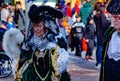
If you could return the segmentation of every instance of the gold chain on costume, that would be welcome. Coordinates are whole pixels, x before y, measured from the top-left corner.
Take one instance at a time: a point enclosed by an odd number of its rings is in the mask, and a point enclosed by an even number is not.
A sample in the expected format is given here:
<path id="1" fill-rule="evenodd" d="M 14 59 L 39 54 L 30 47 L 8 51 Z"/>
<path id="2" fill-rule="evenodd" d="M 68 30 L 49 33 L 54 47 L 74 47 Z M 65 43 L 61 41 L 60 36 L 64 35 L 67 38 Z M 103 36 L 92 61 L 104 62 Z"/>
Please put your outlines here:
<path id="1" fill-rule="evenodd" d="M 41 51 L 37 50 L 35 53 L 36 57 L 38 58 L 42 57 L 43 59 L 46 54 L 47 50 Z"/>
<path id="2" fill-rule="evenodd" d="M 57 57 L 57 52 L 55 51 L 59 48 L 58 45 L 55 49 L 54 54 L 52 56 L 52 61 L 52 65 L 55 71 L 55 76 L 53 77 L 57 76 L 58 78 L 59 75 L 58 71 L 59 65 L 57 68 L 55 62 L 57 61 L 58 55 Z M 39 78 L 43 81 L 45 81 L 49 74 L 50 74 L 51 70 L 48 71 L 45 77 L 42 77 L 38 72 L 35 64 L 33 60 L 33 57 L 35 53 L 35 50 L 32 54 L 31 60 L 30 58 L 28 61 L 29 64 L 34 63 L 34 65 L 33 65 L 35 69 L 35 71 Z M 19 73 L 19 68 L 18 70 L 19 63 L 18 63 L 16 68 L 16 72 L 15 81 L 21 81 L 20 75 L 23 75 Z M 52 50 L 49 50 L 49 54 L 50 54 L 52 53 L 50 52 L 54 49 L 50 49 Z M 26 62 L 21 66 L 25 67 L 24 66 Z M 20 57 L 19 60 L 17 61 L 20 61 Z M 51 56 L 51 55 L 48 55 L 50 56 Z M 46 51 L 45 50 L 45 52 L 46 52 Z M 53 57 L 54 57 L 54 58 L 53 59 Z M 23 72 L 22 71 L 22 73 L 23 73 Z M 50 57 L 50 58 L 51 58 L 51 57 Z"/>
<path id="3" fill-rule="evenodd" d="M 107 53 L 108 41 L 105 49 L 105 54 L 103 58 L 103 65 L 102 70 L 103 68 L 102 74 L 103 72 L 102 76 L 102 78 L 103 76 L 102 81 L 104 81 L 104 70 L 105 62 L 105 58 Z"/>
<path id="4" fill-rule="evenodd" d="M 101 74 L 102 80 L 101 81 L 104 81 L 104 67 L 105 67 L 105 59 L 107 54 L 107 49 L 108 49 L 109 42 L 108 41 L 105 48 L 105 52 L 104 53 L 105 53 L 103 57 L 103 62 L 101 68 L 103 69 L 101 71 L 102 74 Z M 109 33 L 108 37 L 113 34 L 112 34 L 115 31 L 115 29 L 113 30 Z M 108 40 L 109 41 L 109 40 Z"/>
<path id="5" fill-rule="evenodd" d="M 39 78 L 43 81 L 45 81 L 49 74 L 51 70 L 48 71 L 45 77 L 43 77 L 38 73 L 35 63 L 34 64 L 35 71 Z M 50 55 L 51 51 L 51 49 L 49 52 Z M 46 49 L 45 52 L 47 51 Z M 50 60 L 49 61 L 50 63 Z"/>
<path id="6" fill-rule="evenodd" d="M 19 63 L 20 59 L 20 55 L 18 59 L 18 64 L 16 65 L 16 69 L 14 79 L 16 81 L 21 81 L 21 78 L 19 77 L 21 77 L 18 71 Z"/>
<path id="7" fill-rule="evenodd" d="M 50 70 L 49 70 L 44 78 L 42 78 L 38 72 L 36 67 L 34 62 L 35 73 L 36 72 L 39 78 L 43 81 L 45 81 L 48 76 L 50 72 Z"/>

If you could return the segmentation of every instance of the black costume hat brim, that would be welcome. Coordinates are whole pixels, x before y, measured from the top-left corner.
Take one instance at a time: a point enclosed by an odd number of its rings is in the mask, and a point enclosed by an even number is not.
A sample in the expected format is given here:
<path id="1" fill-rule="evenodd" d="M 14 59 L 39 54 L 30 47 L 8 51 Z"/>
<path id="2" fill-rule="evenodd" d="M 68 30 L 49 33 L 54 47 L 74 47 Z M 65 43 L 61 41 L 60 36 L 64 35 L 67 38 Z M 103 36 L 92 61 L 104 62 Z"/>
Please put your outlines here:
<path id="1" fill-rule="evenodd" d="M 42 6 L 39 6 L 39 7 L 35 5 L 32 5 L 30 8 L 29 12 L 28 13 L 29 19 L 30 17 L 31 22 L 34 22 L 36 20 L 41 20 L 39 19 L 48 20 L 55 19 L 56 18 L 61 19 L 63 17 L 63 13 L 59 10 L 49 6 L 44 6 L 46 5 Z"/>
<path id="2" fill-rule="evenodd" d="M 107 9 L 109 13 L 117 15 L 120 14 L 120 0 L 111 0 L 107 8 Z"/>

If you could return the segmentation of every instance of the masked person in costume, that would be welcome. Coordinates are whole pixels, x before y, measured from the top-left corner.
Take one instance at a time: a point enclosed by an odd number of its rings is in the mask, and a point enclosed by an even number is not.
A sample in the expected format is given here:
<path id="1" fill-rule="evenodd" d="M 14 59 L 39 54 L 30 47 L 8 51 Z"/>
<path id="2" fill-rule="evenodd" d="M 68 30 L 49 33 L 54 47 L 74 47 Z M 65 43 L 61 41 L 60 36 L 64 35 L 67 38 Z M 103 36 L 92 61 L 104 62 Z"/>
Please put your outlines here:
<path id="1" fill-rule="evenodd" d="M 111 14 L 112 14 L 113 18 L 114 27 L 111 27 L 106 31 L 105 36 L 105 42 L 103 50 L 103 57 L 101 70 L 100 75 L 100 80 L 98 81 L 120 81 L 120 0 L 111 0 L 111 1 L 108 6 L 107 9 Z"/>
<path id="2" fill-rule="evenodd" d="M 63 38 L 62 37 L 59 33 L 59 30 L 56 19 L 59 19 L 63 17 L 63 13 L 60 11 L 49 6 L 40 6 L 32 5 L 29 10 L 28 15 L 30 19 L 30 25 L 28 29 L 28 34 L 27 32 L 26 40 L 24 41 L 22 46 L 21 49 L 20 55 L 16 69 L 15 76 L 15 81 L 70 81 L 69 75 L 66 70 L 67 66 L 68 58 L 69 57 L 68 53 L 65 49 L 66 47 L 66 43 L 65 43 Z"/>

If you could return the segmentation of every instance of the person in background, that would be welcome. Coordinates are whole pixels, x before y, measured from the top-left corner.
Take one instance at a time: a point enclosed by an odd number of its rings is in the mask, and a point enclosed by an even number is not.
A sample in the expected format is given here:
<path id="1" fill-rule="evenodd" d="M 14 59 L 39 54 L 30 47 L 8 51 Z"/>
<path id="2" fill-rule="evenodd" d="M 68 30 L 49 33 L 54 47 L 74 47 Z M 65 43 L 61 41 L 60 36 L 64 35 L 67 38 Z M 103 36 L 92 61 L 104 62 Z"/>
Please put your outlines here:
<path id="1" fill-rule="evenodd" d="M 10 13 L 10 15 L 14 16 L 14 7 L 10 2 L 8 5 L 8 9 Z"/>
<path id="2" fill-rule="evenodd" d="M 25 31 L 25 15 L 24 11 L 21 6 L 21 2 L 19 1 L 17 1 L 15 5 L 15 16 L 14 18 L 15 24 L 18 26 L 16 27 L 22 31 Z"/>
<path id="3" fill-rule="evenodd" d="M 6 29 L 6 25 L 7 23 L 6 22 L 1 20 L 0 23 L 0 28 L 7 30 Z"/>
<path id="4" fill-rule="evenodd" d="M 67 15 L 66 13 L 67 16 L 72 18 L 72 11 L 71 6 L 71 2 L 69 2 L 66 4 L 67 8 Z"/>
<path id="5" fill-rule="evenodd" d="M 72 9 L 72 15 L 76 14 L 77 16 L 79 12 L 82 5 L 81 4 L 81 0 L 76 0 L 75 4 L 74 2 L 74 7 Z"/>
<path id="6" fill-rule="evenodd" d="M 6 30 L 6 25 L 7 23 L 6 22 L 1 20 L 0 23 L 0 41 L 2 41 L 3 36 Z"/>
<path id="7" fill-rule="evenodd" d="M 60 9 L 60 4 L 58 3 L 56 3 L 55 6 L 56 9 Z"/>
<path id="8" fill-rule="evenodd" d="M 73 23 L 71 31 L 71 42 L 70 47 L 72 52 L 73 51 L 75 46 L 76 49 L 75 56 L 80 56 L 81 58 L 82 46 L 82 40 L 84 31 L 84 27 L 85 27 L 84 23 L 81 22 L 81 17 L 78 15 L 76 15 L 76 21 Z"/>
<path id="9" fill-rule="evenodd" d="M 62 19 L 59 19 L 58 22 L 59 26 L 59 30 L 62 35 L 62 36 L 67 43 L 66 35 L 67 37 L 66 33 L 67 35 L 65 28 L 66 27 L 63 27 L 62 23 Z"/>
<path id="10" fill-rule="evenodd" d="M 15 28 L 14 19 L 13 21 L 13 16 L 11 15 L 10 14 L 7 18 L 7 22 L 6 29 L 8 30 L 12 28 Z"/>
<path id="11" fill-rule="evenodd" d="M 1 20 L 6 21 L 7 18 L 10 13 L 9 14 L 8 5 L 4 3 L 3 2 L 1 13 Z"/>
<path id="12" fill-rule="evenodd" d="M 65 17 L 67 13 L 67 7 L 65 3 L 67 2 L 64 0 L 60 0 L 60 9 L 63 13 Z"/>
<path id="13" fill-rule="evenodd" d="M 66 36 L 67 48 L 69 46 L 71 38 L 70 40 L 70 37 L 71 27 L 69 23 L 67 22 L 69 21 L 68 16 L 64 16 L 62 19 L 61 25 L 65 28 Z"/>
<path id="14" fill-rule="evenodd" d="M 84 3 L 80 10 L 79 15 L 81 15 L 81 20 L 86 26 L 87 22 L 87 19 L 92 13 L 93 8 L 90 2 L 92 0 L 86 0 L 85 5 Z"/>
<path id="15" fill-rule="evenodd" d="M 96 64 L 96 68 L 99 69 L 100 69 L 102 60 L 102 53 L 104 41 L 104 34 L 109 27 L 110 24 L 109 23 L 107 20 L 107 18 L 104 13 L 105 11 L 105 6 L 103 5 L 99 5 L 99 6 L 94 17 L 95 24 L 96 26 L 96 31 L 97 41 L 97 45 L 96 58 L 96 62 L 97 60 Z"/>
<path id="16" fill-rule="evenodd" d="M 87 45 L 88 47 L 85 58 L 87 60 L 92 59 L 90 60 L 94 60 L 93 56 L 92 55 L 94 47 L 94 43 L 95 33 L 94 20 L 92 16 L 91 14 L 90 18 L 89 16 L 87 20 L 89 22 L 86 24 L 85 31 L 85 37 L 87 41 Z"/>
<path id="17" fill-rule="evenodd" d="M 6 30 L 6 22 L 1 20 L 0 23 L 0 51 L 4 51 L 3 50 L 2 44 L 3 36 Z"/>
<path id="18" fill-rule="evenodd" d="M 110 27 L 106 32 L 104 36 L 104 45 L 102 54 L 103 54 L 102 60 L 102 64 L 100 74 L 100 80 L 98 81 L 120 81 L 120 0 L 111 0 L 107 8 L 108 12 L 112 14 L 113 19 L 114 27 Z"/>
<path id="19" fill-rule="evenodd" d="M 66 33 L 67 35 L 65 28 L 65 26 L 64 28 L 62 24 L 63 20 L 61 19 L 59 19 L 58 22 L 59 28 L 59 32 L 60 32 L 62 36 L 66 43 Z M 61 4 L 57 3 L 55 4 L 55 8 L 60 10 L 60 5 Z M 67 47 L 66 48 L 67 50 Z"/>
<path id="20" fill-rule="evenodd" d="M 81 6 L 82 8 L 81 0 L 76 0 L 75 4 L 74 2 L 74 7 L 72 9 L 72 19 L 74 23 L 76 20 L 75 16 L 79 14 L 80 10 Z"/>

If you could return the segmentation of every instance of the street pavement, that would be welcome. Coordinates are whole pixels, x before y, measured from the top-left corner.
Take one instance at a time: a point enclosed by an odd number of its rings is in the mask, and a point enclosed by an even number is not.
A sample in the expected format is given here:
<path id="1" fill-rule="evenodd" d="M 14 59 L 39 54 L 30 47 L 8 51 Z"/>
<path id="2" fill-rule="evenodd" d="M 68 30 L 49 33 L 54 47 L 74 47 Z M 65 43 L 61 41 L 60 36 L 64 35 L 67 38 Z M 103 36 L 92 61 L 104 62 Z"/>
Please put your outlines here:
<path id="1" fill-rule="evenodd" d="M 99 81 L 99 69 L 98 71 L 95 67 L 96 60 L 85 60 L 85 54 L 84 50 L 82 53 L 82 57 L 79 57 L 75 56 L 75 51 L 71 52 L 69 48 L 68 50 L 69 54 L 70 54 L 68 63 L 67 67 L 67 71 L 69 72 L 71 79 L 71 81 Z M 13 74 L 11 74 L 11 75 L 5 78 L 0 78 L 0 81 L 14 81 L 13 76 Z M 94 49 L 93 53 L 94 59 L 95 57 L 95 53 L 96 49 Z"/>
<path id="2" fill-rule="evenodd" d="M 85 52 L 82 52 L 82 57 L 79 57 L 75 56 L 75 52 L 69 52 L 70 54 L 69 60 L 70 59 L 69 61 L 67 70 L 71 76 L 71 81 L 99 81 L 99 71 L 101 71 L 95 68 L 96 60 L 97 59 L 91 60 L 86 60 L 85 57 Z M 96 55 L 95 56 L 96 47 L 93 52 L 93 56 L 95 59 Z"/>

